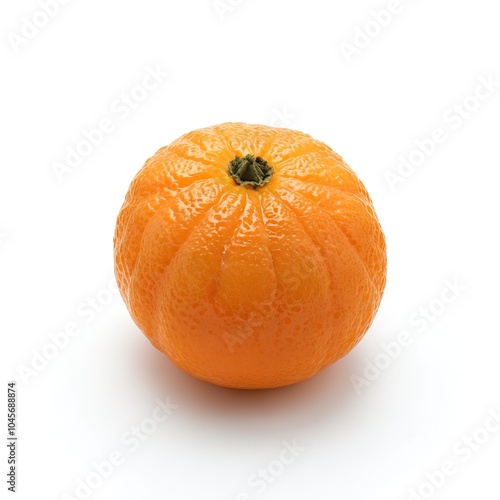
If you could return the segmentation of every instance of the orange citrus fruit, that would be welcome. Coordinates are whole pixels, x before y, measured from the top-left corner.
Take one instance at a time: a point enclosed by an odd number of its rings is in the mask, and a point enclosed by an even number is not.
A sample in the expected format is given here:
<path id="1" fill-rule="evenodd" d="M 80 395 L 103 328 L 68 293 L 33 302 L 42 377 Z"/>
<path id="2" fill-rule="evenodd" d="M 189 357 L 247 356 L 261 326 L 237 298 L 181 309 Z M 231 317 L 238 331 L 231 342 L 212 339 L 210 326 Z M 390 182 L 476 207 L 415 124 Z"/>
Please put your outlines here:
<path id="1" fill-rule="evenodd" d="M 226 123 L 188 133 L 160 150 L 148 160 L 132 182 L 118 217 L 114 239 L 115 271 L 121 293 L 133 319 L 155 347 L 169 357 L 177 366 L 196 377 L 226 387 L 250 389 L 279 387 L 307 379 L 348 353 L 360 340 L 371 324 L 381 301 L 386 279 L 386 250 L 385 239 L 368 193 L 356 174 L 330 147 L 302 132 L 260 125 Z"/>

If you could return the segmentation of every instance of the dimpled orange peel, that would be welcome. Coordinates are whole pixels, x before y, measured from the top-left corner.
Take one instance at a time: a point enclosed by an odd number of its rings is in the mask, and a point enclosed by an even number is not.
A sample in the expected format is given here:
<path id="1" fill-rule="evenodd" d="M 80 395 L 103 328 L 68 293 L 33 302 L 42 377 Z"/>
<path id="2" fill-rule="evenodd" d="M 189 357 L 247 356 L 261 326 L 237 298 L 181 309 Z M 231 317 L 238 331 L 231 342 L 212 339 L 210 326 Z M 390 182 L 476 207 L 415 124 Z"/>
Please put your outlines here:
<path id="1" fill-rule="evenodd" d="M 327 145 L 301 132 L 280 128 L 240 123 L 226 123 L 189 132 L 160 150 L 148 160 L 133 180 L 118 217 L 114 238 L 115 272 L 120 291 L 133 319 L 153 345 L 183 370 L 198 378 L 221 386 L 245 389 L 270 388 L 288 385 L 307 379 L 345 355 L 359 342 L 371 324 L 381 301 L 386 279 L 386 250 L 385 239 L 368 193 L 352 169 Z"/>

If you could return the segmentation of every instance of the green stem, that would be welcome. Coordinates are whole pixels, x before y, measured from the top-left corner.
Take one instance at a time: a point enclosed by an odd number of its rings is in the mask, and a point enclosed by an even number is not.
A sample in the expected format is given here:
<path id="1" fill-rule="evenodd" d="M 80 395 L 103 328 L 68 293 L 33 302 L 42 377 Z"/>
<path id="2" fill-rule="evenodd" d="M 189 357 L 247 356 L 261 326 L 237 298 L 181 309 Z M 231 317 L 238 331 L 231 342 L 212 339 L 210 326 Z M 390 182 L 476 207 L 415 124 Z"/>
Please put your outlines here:
<path id="1" fill-rule="evenodd" d="M 248 153 L 245 157 L 241 158 L 237 155 L 235 157 L 228 165 L 228 172 L 238 185 L 251 185 L 254 189 L 264 186 L 272 178 L 274 171 L 273 167 L 268 164 L 267 161 L 259 156 L 255 157 Z"/>

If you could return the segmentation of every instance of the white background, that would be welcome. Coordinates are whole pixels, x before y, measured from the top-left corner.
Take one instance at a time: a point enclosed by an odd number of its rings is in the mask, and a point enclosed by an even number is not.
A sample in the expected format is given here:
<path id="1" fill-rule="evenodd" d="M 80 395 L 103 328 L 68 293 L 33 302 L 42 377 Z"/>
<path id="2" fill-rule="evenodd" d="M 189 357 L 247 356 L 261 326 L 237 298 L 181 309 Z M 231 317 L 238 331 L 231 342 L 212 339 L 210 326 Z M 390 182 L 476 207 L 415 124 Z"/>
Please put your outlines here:
<path id="1" fill-rule="evenodd" d="M 472 97 L 482 78 L 500 82 L 498 4 L 492 0 L 404 0 L 385 28 L 369 23 L 370 39 L 348 61 L 341 44 L 364 43 L 360 32 L 389 1 L 221 0 L 218 12 L 211 1 L 69 1 L 43 26 L 19 43 L 24 24 L 41 10 L 34 0 L 3 3 L 2 28 L 0 233 L 2 365 L 5 380 L 18 380 L 18 499 L 75 499 L 78 479 L 87 480 L 95 462 L 103 462 L 116 450 L 125 458 L 88 497 L 94 499 L 187 499 L 234 500 L 238 498 L 281 499 L 406 500 L 412 488 L 429 499 L 500 499 L 500 432 L 495 432 L 488 412 L 500 411 L 498 213 L 500 86 L 479 102 Z M 308 381 L 283 389 L 247 392 L 218 388 L 182 373 L 150 345 L 131 320 L 120 297 L 112 293 L 112 237 L 116 217 L 131 179 L 150 155 L 187 131 L 226 121 L 274 124 L 304 131 L 332 146 L 358 173 L 371 194 L 388 240 L 389 280 L 379 314 L 363 341 L 347 357 Z M 429 138 L 438 127 L 447 138 L 392 190 L 385 176 L 416 148 L 415 141 Z M 58 178 L 53 167 L 106 117 L 114 127 L 80 164 Z M 179 407 L 133 452 L 122 435 L 152 415 L 156 398 L 168 398 Z M 141 83 L 150 66 L 170 74 L 152 91 L 128 114 L 115 103 Z M 51 342 L 51 338 L 69 325 L 77 325 L 79 334 L 29 377 L 21 373 Z M 454 463 L 456 472 L 433 491 L 423 483 L 448 460 Z M 381 343 L 394 342 L 404 330 L 413 341 L 388 363 Z M 295 441 L 302 449 L 293 462 L 282 467 L 277 462 L 284 444 Z M 247 482 L 268 466 L 277 473 L 263 491 Z M 356 391 L 355 382 L 375 360 L 385 369 L 368 371 L 371 379 Z M 439 299 L 447 281 L 459 283 L 459 293 L 445 292 L 449 305 Z M 467 118 L 455 118 L 464 99 L 470 109 Z M 426 321 L 419 316 L 430 304 L 435 313 Z M 464 445 L 467 434 L 484 443 Z M 100 311 L 88 312 L 93 296 Z M 6 473 L 6 447 L 1 458 Z"/>

